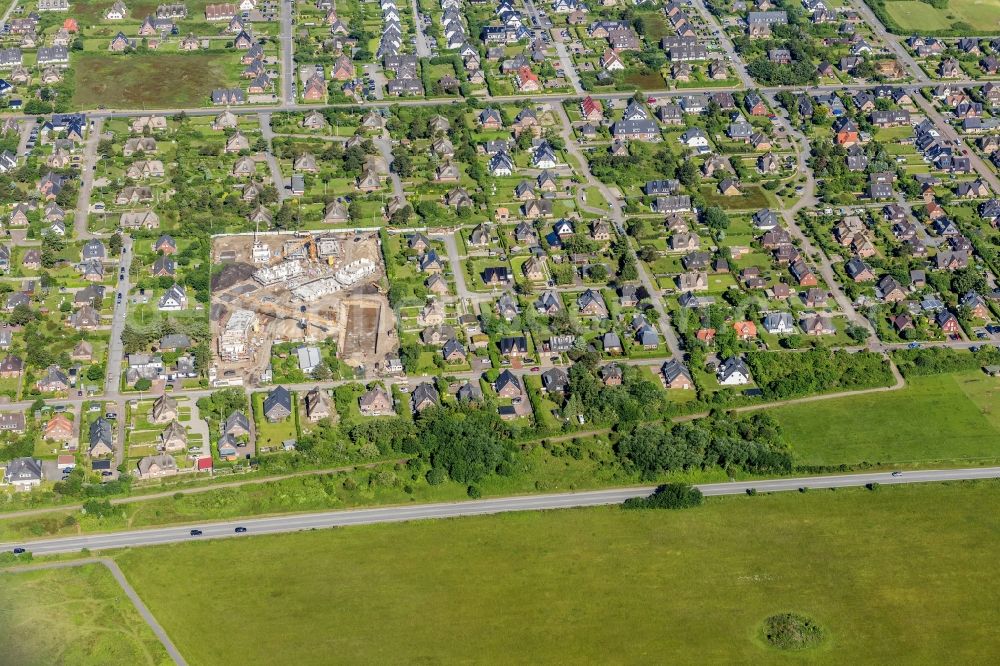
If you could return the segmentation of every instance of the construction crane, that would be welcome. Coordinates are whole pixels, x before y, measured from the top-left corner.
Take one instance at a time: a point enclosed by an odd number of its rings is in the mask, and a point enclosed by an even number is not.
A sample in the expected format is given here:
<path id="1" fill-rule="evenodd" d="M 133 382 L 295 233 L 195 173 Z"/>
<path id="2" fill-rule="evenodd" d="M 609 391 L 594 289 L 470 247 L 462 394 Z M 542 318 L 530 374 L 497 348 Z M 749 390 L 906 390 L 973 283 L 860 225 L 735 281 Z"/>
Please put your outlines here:
<path id="1" fill-rule="evenodd" d="M 311 234 L 307 234 L 300 242 L 288 247 L 283 245 L 280 255 L 271 261 L 269 265 L 273 266 L 286 260 L 290 255 L 294 255 L 301 247 L 306 247 L 310 259 L 316 262 L 318 255 L 317 246 L 314 238 Z"/>

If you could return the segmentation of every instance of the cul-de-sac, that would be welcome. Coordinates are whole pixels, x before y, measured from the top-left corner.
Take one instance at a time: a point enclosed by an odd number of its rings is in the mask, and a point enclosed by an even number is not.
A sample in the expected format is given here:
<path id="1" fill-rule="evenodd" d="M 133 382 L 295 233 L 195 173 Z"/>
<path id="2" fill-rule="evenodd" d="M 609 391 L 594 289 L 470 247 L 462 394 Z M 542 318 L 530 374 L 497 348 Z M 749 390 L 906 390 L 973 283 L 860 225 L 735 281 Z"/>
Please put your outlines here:
<path id="1" fill-rule="evenodd" d="M 7 664 L 690 663 L 990 663 L 999 657 L 1000 588 L 993 561 L 1000 530 L 1000 0 L 184 0 L 11 0 L 0 5 L 0 653 Z"/>

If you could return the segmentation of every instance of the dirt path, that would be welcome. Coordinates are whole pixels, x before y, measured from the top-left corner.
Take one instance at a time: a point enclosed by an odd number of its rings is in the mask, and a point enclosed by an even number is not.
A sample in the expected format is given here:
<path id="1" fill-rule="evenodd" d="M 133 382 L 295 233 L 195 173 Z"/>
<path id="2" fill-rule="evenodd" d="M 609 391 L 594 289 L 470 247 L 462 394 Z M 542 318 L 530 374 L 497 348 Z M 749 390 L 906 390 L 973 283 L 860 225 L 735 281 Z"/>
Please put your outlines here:
<path id="1" fill-rule="evenodd" d="M 4 573 L 16 573 L 32 571 L 71 568 L 92 564 L 99 564 L 105 566 L 111 573 L 141 616 L 162 644 L 174 663 L 180 666 L 186 666 L 186 661 L 172 642 L 162 627 L 128 581 L 118 565 L 111 558 L 99 557 L 60 562 L 33 564 L 15 567 L 3 570 Z"/>
<path id="2" fill-rule="evenodd" d="M 899 390 L 906 386 L 905 379 L 893 361 L 889 359 L 890 368 L 895 380 L 893 385 L 815 395 L 739 407 L 726 410 L 735 413 L 744 413 L 786 406 L 875 393 L 889 392 Z M 687 415 L 671 419 L 675 422 L 685 422 L 707 417 L 710 412 L 702 412 L 697 414 Z"/>

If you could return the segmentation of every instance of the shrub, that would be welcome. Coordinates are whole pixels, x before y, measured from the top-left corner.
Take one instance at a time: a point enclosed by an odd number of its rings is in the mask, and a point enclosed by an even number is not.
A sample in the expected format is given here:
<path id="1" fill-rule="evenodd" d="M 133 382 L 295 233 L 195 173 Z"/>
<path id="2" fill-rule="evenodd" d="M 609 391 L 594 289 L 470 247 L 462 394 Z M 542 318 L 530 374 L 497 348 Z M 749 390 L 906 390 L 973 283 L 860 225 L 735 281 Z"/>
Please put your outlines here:
<path id="1" fill-rule="evenodd" d="M 799 650 L 817 646 L 823 639 L 823 631 L 817 624 L 808 617 L 795 613 L 782 613 L 768 617 L 764 623 L 763 632 L 765 641 L 773 647 L 784 650 Z"/>
<path id="2" fill-rule="evenodd" d="M 83 512 L 91 516 L 99 518 L 112 517 L 122 513 L 122 508 L 111 504 L 110 500 L 88 499 L 83 504 Z"/>
<path id="3" fill-rule="evenodd" d="M 691 508 L 702 504 L 704 497 L 700 490 L 687 484 L 679 483 L 662 484 L 648 497 L 630 498 L 624 502 L 623 507 L 629 509 L 644 509 L 648 508 L 667 509 L 680 509 Z"/>
<path id="4" fill-rule="evenodd" d="M 468 496 L 473 499 L 479 499 L 482 495 L 481 490 L 475 485 L 470 485 L 467 490 Z"/>

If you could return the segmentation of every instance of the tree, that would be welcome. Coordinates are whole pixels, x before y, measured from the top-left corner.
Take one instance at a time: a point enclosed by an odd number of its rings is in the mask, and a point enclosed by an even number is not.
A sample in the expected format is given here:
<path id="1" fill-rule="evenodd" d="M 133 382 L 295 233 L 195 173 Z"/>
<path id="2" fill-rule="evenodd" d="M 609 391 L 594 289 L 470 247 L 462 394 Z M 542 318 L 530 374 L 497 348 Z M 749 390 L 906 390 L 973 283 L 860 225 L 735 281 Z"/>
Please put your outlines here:
<path id="1" fill-rule="evenodd" d="M 986 280 L 983 273 L 973 268 L 969 267 L 955 271 L 952 276 L 951 281 L 951 285 L 952 289 L 955 293 L 962 294 L 972 291 L 979 293 L 983 292 L 986 286 Z"/>
<path id="2" fill-rule="evenodd" d="M 15 326 L 23 326 L 34 320 L 35 314 L 27 304 L 23 303 L 20 303 L 15 306 L 9 317 L 9 323 Z"/>
<path id="3" fill-rule="evenodd" d="M 714 230 L 723 230 L 728 229 L 730 222 L 729 217 L 721 207 L 715 206 L 710 206 L 703 212 L 703 221 L 705 225 Z"/>
<path id="4" fill-rule="evenodd" d="M 870 332 L 866 327 L 855 325 L 850 325 L 845 329 L 845 333 L 855 342 L 861 344 L 865 342 L 870 337 Z"/>
<path id="5" fill-rule="evenodd" d="M 421 349 L 419 345 L 415 343 L 406 343 L 400 346 L 400 359 L 405 371 L 409 373 L 416 372 L 418 366 Z"/>
<path id="6" fill-rule="evenodd" d="M 600 282 L 606 281 L 608 277 L 608 271 L 605 265 L 601 264 L 594 264 L 588 267 L 588 277 L 592 280 Z"/>
<path id="7" fill-rule="evenodd" d="M 108 241 L 108 249 L 111 254 L 116 256 L 120 254 L 123 246 L 123 239 L 120 233 L 117 232 L 111 236 Z"/>
<path id="8" fill-rule="evenodd" d="M 426 410 L 421 414 L 415 444 L 430 461 L 434 467 L 444 469 L 452 480 L 462 483 L 476 483 L 491 474 L 508 474 L 513 471 L 513 451 L 510 441 L 510 433 L 495 411 L 465 406 L 448 406 Z"/>
<path id="9" fill-rule="evenodd" d="M 151 380 L 143 377 L 139 379 L 135 382 L 134 388 L 139 391 L 144 391 L 148 390 L 151 386 Z"/>
<path id="10" fill-rule="evenodd" d="M 696 188 L 700 181 L 700 174 L 698 169 L 691 160 L 686 160 L 677 168 L 677 177 L 680 182 L 687 187 L 692 188 Z"/>

